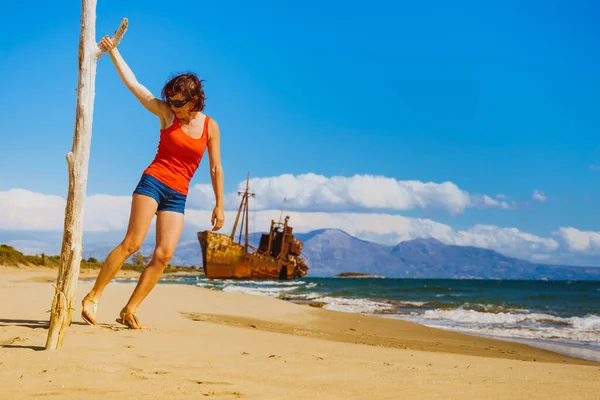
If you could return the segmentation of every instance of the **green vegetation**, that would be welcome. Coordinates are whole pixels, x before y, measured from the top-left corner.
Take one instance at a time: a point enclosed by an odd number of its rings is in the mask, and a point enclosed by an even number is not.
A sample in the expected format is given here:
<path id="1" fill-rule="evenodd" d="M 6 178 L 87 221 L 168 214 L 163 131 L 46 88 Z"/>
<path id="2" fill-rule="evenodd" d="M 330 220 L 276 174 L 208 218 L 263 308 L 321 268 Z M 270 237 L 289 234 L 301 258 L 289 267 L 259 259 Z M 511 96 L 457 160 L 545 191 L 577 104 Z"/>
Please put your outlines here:
<path id="1" fill-rule="evenodd" d="M 8 245 L 2 244 L 0 247 L 0 266 L 42 266 L 50 268 L 58 268 L 60 264 L 60 255 L 49 256 L 44 254 L 38 255 L 25 255 L 19 251 Z M 122 270 L 131 270 L 141 272 L 145 267 L 150 258 L 149 256 L 144 256 L 142 253 L 138 252 L 130 258 L 131 262 L 123 265 Z M 81 270 L 98 269 L 102 268 L 102 262 L 93 257 L 89 257 L 87 260 L 82 259 L 80 266 Z M 166 273 L 181 272 L 179 271 L 189 272 L 197 270 L 194 266 L 190 267 L 168 265 L 164 272 Z"/>
<path id="2" fill-rule="evenodd" d="M 58 267 L 60 260 L 60 256 L 47 256 L 44 254 L 32 256 L 23 254 L 10 246 L 2 244 L 0 247 L 0 265 L 13 266 L 25 265 L 46 266 L 52 267 L 54 266 Z"/>

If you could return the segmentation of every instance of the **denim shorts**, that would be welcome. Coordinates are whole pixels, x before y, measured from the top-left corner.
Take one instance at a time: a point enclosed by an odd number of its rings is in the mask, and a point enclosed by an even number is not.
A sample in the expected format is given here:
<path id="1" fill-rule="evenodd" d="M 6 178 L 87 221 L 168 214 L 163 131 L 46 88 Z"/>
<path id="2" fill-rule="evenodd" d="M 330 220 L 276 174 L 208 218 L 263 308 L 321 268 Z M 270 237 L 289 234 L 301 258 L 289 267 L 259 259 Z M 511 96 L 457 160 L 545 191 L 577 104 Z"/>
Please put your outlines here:
<path id="1" fill-rule="evenodd" d="M 154 198 L 158 202 L 158 207 L 157 211 L 169 211 L 178 212 L 184 214 L 186 199 L 186 195 L 172 189 L 152 176 L 147 174 L 143 174 L 136 188 L 133 193 L 144 195 Z"/>

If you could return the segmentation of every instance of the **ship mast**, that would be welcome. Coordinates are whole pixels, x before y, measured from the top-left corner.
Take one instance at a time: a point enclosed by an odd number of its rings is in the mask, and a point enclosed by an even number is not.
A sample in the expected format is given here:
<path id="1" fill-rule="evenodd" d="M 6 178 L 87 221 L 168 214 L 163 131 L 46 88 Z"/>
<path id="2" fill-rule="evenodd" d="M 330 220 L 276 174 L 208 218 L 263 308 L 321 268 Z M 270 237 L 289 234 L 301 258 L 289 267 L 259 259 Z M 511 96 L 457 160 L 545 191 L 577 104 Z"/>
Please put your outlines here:
<path id="1" fill-rule="evenodd" d="M 283 213 L 286 200 L 287 197 L 284 197 L 282 204 L 282 207 L 279 220 L 279 223 L 281 223 L 281 221 Z"/>
<path id="2" fill-rule="evenodd" d="M 255 196 L 255 193 L 249 193 L 249 183 L 250 173 L 248 170 L 248 173 L 245 191 L 240 193 L 238 190 L 238 195 L 242 195 L 242 198 L 234 224 L 231 235 L 231 239 L 234 240 L 235 238 L 235 233 L 237 229 L 237 225 L 239 221 L 240 215 L 243 215 L 242 220 L 242 225 L 240 231 L 240 236 L 238 242 L 241 245 L 241 240 L 242 230 L 244 230 L 244 223 L 245 225 L 245 240 L 244 247 L 246 252 L 248 249 L 248 200 L 250 196 Z"/>

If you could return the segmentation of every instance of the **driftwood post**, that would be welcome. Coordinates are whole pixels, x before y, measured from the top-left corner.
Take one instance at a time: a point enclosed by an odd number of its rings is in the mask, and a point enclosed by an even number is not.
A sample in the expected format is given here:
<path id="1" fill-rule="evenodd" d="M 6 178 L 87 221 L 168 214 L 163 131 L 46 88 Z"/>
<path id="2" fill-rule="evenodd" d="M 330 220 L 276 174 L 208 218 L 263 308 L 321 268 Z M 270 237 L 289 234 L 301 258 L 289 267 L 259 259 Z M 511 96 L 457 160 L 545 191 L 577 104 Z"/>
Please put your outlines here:
<path id="1" fill-rule="evenodd" d="M 82 253 L 82 229 L 91 139 L 94 102 L 96 69 L 98 58 L 105 52 L 98 47 L 95 36 L 96 10 L 96 0 L 82 0 L 80 37 L 79 46 L 79 68 L 76 107 L 74 137 L 71 151 L 67 155 L 69 182 L 65 213 L 63 237 L 58 275 L 52 306 L 46 350 L 61 349 L 67 327 L 71 324 Z M 113 38 L 115 45 L 119 43 L 127 28 L 127 19 L 123 19 Z"/>

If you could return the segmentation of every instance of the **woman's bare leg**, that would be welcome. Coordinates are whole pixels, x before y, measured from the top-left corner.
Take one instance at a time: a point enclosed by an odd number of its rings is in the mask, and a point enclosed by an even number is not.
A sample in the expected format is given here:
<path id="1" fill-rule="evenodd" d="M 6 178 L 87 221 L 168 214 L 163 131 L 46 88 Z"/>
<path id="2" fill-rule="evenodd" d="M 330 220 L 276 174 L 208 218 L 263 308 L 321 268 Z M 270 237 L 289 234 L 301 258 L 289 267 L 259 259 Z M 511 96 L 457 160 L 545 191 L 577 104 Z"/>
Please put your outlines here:
<path id="1" fill-rule="evenodd" d="M 138 194 L 134 194 L 132 199 L 130 219 L 126 235 L 124 239 L 117 247 L 113 249 L 104 262 L 102 267 L 97 277 L 93 288 L 86 297 L 94 301 L 99 301 L 105 288 L 114 277 L 128 258 L 140 248 L 147 233 L 158 206 L 157 202 L 154 198 L 147 196 Z M 92 312 L 93 302 L 84 303 L 84 308 L 88 313 Z"/>
<path id="2" fill-rule="evenodd" d="M 184 223 L 184 214 L 170 211 L 159 211 L 156 224 L 156 247 L 150 262 L 141 275 L 137 285 L 129 301 L 123 310 L 128 313 L 134 313 L 142 302 L 158 282 L 165 268 L 171 259 L 174 252 L 182 231 Z"/>

